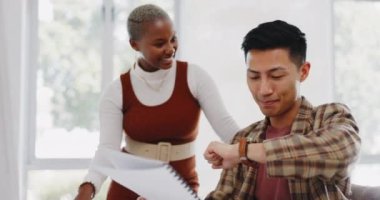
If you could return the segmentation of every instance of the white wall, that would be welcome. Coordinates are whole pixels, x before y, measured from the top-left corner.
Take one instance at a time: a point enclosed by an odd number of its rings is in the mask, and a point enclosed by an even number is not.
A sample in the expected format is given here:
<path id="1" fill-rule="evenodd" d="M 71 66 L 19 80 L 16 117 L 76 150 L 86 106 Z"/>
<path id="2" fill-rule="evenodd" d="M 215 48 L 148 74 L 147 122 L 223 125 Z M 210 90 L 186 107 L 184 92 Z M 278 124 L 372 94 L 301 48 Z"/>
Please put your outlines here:
<path id="1" fill-rule="evenodd" d="M 0 124 L 0 140 L 4 143 L 0 146 L 0 150 L 2 153 L 2 158 L 0 161 L 0 190 L 1 198 L 8 199 L 21 199 L 22 195 L 19 189 L 23 188 L 22 175 L 21 153 L 20 142 L 20 114 L 21 110 L 20 106 L 21 98 L 21 88 L 22 78 L 21 74 L 22 58 L 22 50 L 23 16 L 24 0 L 18 0 L 8 1 L 2 0 L 0 3 L 0 19 L 1 33 L 0 48 L 2 48 L 1 58 L 2 60 L 1 65 L 5 68 L 0 70 L 2 74 L 1 87 L 0 91 L 2 100 L 1 106 L 7 106 L 3 109 L 1 109 L 1 118 L 8 121 Z"/>
<path id="2" fill-rule="evenodd" d="M 20 100 L 21 76 L 20 77 L 21 71 L 22 49 L 21 45 L 22 41 L 22 33 L 23 29 L 22 18 L 24 16 L 23 9 L 23 0 L 17 0 L 13 1 L 1 1 L 2 5 L 2 9 L 0 12 L 3 15 L 0 15 L 3 18 L 5 34 L 5 45 L 1 44 L 2 48 L 6 47 L 8 59 L 8 69 L 9 75 L 11 82 L 12 99 L 16 100 Z M 17 115 L 16 117 L 19 118 L 19 101 L 14 101 L 16 102 L 12 102 L 13 109 Z"/>
<path id="3" fill-rule="evenodd" d="M 227 108 L 242 128 L 263 117 L 251 97 L 245 81 L 245 67 L 243 53 L 240 49 L 241 42 L 246 33 L 260 23 L 277 19 L 281 19 L 297 26 L 306 34 L 308 45 L 308 53 L 307 58 L 312 64 L 310 77 L 302 85 L 301 92 L 314 104 L 329 102 L 333 100 L 333 77 L 332 68 L 333 64 L 332 51 L 332 6 L 330 0 L 282 0 L 257 0 L 253 1 L 241 0 L 181 0 L 179 22 L 180 58 L 197 64 L 210 73 L 217 84 Z M 201 184 L 200 193 L 204 194 L 214 187 L 219 176 L 219 171 L 213 171 L 207 163 L 199 155 L 198 162 Z M 205 147 L 210 140 L 217 139 L 203 116 L 200 133 L 200 142 L 198 142 L 198 154 L 202 154 Z"/>

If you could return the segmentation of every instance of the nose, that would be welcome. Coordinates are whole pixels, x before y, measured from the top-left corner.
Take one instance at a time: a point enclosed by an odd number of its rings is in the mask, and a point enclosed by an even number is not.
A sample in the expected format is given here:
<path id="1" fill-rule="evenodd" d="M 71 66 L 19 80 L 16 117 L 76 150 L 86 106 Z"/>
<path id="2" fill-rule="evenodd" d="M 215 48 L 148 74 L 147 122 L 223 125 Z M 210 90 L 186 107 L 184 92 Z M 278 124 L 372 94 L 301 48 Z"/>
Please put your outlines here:
<path id="1" fill-rule="evenodd" d="M 273 92 L 272 83 L 271 85 L 270 81 L 263 79 L 261 82 L 259 89 L 259 94 L 263 96 L 271 95 Z"/>
<path id="2" fill-rule="evenodd" d="M 165 53 L 165 54 L 169 55 L 173 55 L 175 53 L 176 49 L 175 45 L 173 44 L 169 44 L 166 46 Z"/>
<path id="3" fill-rule="evenodd" d="M 168 48 L 167 52 L 169 55 L 173 55 L 175 52 L 175 48 L 173 47 L 169 49 Z"/>

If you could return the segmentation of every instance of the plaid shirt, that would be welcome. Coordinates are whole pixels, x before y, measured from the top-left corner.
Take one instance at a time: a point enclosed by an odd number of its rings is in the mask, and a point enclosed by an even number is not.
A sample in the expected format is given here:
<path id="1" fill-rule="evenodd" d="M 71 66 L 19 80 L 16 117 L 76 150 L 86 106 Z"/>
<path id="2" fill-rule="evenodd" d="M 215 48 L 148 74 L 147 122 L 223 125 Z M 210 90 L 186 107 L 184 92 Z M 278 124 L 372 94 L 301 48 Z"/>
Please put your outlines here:
<path id="1" fill-rule="evenodd" d="M 324 200 L 347 199 L 351 193 L 350 175 L 353 165 L 358 158 L 361 140 L 358 134 L 358 128 L 355 121 L 348 108 L 342 104 L 334 103 L 322 105 L 315 108 L 302 96 L 302 102 L 297 115 L 292 125 L 290 134 L 282 137 L 272 139 L 264 140 L 266 129 L 269 123 L 269 119 L 262 120 L 253 124 L 237 133 L 233 139 L 232 143 L 237 143 L 241 137 L 250 137 L 255 143 L 263 143 L 266 154 L 266 158 L 267 176 L 272 177 L 287 178 L 292 200 Z M 206 197 L 206 200 L 240 200 L 255 199 L 254 195 L 256 182 L 257 168 L 240 164 L 229 170 L 223 170 L 221 176 L 220 180 L 215 190 Z"/>

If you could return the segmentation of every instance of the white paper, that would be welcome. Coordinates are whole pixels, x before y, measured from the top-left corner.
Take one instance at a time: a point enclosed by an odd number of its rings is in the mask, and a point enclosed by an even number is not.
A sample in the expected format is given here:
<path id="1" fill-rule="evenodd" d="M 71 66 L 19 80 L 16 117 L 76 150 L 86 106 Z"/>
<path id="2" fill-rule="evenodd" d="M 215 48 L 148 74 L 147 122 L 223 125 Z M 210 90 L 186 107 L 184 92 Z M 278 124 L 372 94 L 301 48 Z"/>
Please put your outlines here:
<path id="1" fill-rule="evenodd" d="M 100 152 L 102 162 L 93 162 L 92 169 L 100 172 L 122 185 L 132 190 L 148 200 L 166 200 L 170 199 L 193 200 L 200 200 L 187 185 L 181 177 L 173 170 L 169 164 L 156 160 L 146 159 L 129 154 L 117 151 L 106 149 L 102 149 Z"/>

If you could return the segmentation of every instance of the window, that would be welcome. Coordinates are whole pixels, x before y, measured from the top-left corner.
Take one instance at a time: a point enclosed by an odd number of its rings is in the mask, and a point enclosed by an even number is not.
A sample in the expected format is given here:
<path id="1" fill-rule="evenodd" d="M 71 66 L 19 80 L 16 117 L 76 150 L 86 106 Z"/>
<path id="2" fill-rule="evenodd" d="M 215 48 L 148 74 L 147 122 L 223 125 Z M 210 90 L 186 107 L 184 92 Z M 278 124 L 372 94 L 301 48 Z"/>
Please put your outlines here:
<path id="1" fill-rule="evenodd" d="M 360 163 L 354 171 L 353 182 L 365 185 L 380 185 L 380 181 L 372 174 L 380 174 L 380 148 L 378 144 L 380 143 L 380 106 L 379 102 L 380 90 L 378 86 L 378 80 L 380 80 L 380 37 L 380 24 L 377 22 L 380 17 L 380 1 L 334 1 L 335 27 L 334 43 L 335 51 L 335 87 L 337 100 L 348 104 L 352 111 L 359 125 L 362 142 Z"/>
<path id="2" fill-rule="evenodd" d="M 156 1 L 116 0 L 83 0 L 79 1 L 71 0 L 38 0 L 38 7 L 33 8 L 32 13 L 38 11 L 33 27 L 37 33 L 35 45 L 31 49 L 38 52 L 35 70 L 36 83 L 31 83 L 35 88 L 35 92 L 31 96 L 36 98 L 35 106 L 31 100 L 31 107 L 37 111 L 29 116 L 30 120 L 36 122 L 31 125 L 29 134 L 28 155 L 28 185 L 27 198 L 31 200 L 66 199 L 73 199 L 77 188 L 86 172 L 89 163 L 97 147 L 99 134 L 98 113 L 98 101 L 102 90 L 110 81 L 130 67 L 134 60 L 134 54 L 128 43 L 126 27 L 126 18 L 131 10 L 138 5 L 146 3 L 154 3 L 164 8 L 174 19 L 175 7 L 175 0 Z M 105 193 L 108 187 L 103 187 L 96 199 L 105 199 Z"/>
<path id="3" fill-rule="evenodd" d="M 101 31 L 102 25 L 100 8 L 102 2 L 84 1 L 52 1 L 44 0 L 39 2 L 40 7 L 38 32 L 39 48 L 37 75 L 37 103 L 35 153 L 36 158 L 83 158 L 90 157 L 95 149 L 96 145 L 98 125 L 97 118 L 97 99 L 99 99 L 101 88 Z M 70 143 L 71 148 L 67 148 Z M 84 149 L 83 145 L 87 145 Z"/>

